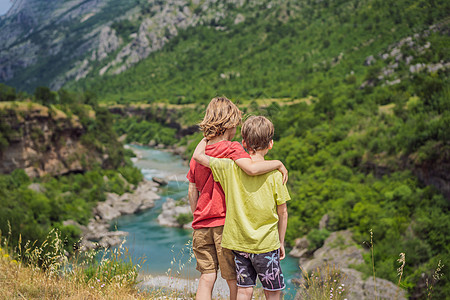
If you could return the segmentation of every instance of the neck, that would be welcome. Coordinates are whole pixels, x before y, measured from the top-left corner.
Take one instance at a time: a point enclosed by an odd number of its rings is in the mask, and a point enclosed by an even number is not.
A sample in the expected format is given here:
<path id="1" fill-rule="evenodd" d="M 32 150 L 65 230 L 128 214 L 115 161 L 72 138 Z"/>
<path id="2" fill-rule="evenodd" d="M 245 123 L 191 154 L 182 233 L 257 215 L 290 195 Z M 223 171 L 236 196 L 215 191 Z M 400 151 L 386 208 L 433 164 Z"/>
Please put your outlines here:
<path id="1" fill-rule="evenodd" d="M 210 145 L 223 141 L 227 140 L 227 138 L 224 133 L 223 135 L 217 136 L 210 139 L 207 144 Z"/>
<path id="2" fill-rule="evenodd" d="M 267 152 L 265 151 L 267 150 L 260 150 L 250 153 L 250 158 L 251 156 L 252 161 L 264 161 L 264 157 Z"/>

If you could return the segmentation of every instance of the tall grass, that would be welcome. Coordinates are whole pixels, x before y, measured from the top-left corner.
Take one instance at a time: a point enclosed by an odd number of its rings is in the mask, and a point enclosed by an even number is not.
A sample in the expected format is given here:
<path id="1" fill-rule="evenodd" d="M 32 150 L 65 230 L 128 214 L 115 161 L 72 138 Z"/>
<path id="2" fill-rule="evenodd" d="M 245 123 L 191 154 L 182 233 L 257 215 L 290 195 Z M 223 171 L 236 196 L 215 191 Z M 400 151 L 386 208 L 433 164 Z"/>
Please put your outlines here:
<path id="1" fill-rule="evenodd" d="M 432 299 L 433 289 L 434 285 L 441 279 L 443 275 L 442 270 L 444 266 L 441 262 L 441 260 L 439 260 L 438 264 L 432 276 L 432 280 L 428 280 L 428 278 L 426 279 L 427 293 L 427 299 Z"/>
<path id="2" fill-rule="evenodd" d="M 141 262 L 133 262 L 127 250 L 121 245 L 113 250 L 107 249 L 100 251 L 79 252 L 70 257 L 64 250 L 64 243 L 58 231 L 53 229 L 42 243 L 32 242 L 20 243 L 15 247 L 9 244 L 9 236 L 5 237 L 0 234 L 0 299 L 9 299 L 23 298 L 52 299 L 137 299 L 142 297 L 136 287 L 137 277 Z"/>
<path id="3" fill-rule="evenodd" d="M 142 281 L 151 281 L 152 275 L 147 278 L 137 275 L 145 262 L 145 258 L 132 260 L 131 255 L 124 245 L 125 241 L 116 248 L 84 251 L 76 252 L 70 256 L 65 252 L 63 240 L 58 230 L 51 230 L 46 239 L 41 243 L 28 241 L 22 246 L 21 240 L 17 246 L 10 245 L 10 233 L 3 237 L 0 230 L 0 299 L 163 299 L 195 299 L 196 282 L 189 273 L 187 280 L 181 277 L 186 267 L 193 262 L 193 256 L 190 240 L 178 254 L 172 249 L 174 256 L 161 284 L 152 286 L 146 285 Z M 215 299 L 226 299 L 227 295 L 219 293 Z"/>
<path id="4" fill-rule="evenodd" d="M 400 253 L 400 258 L 396 261 L 401 264 L 397 270 L 397 274 L 399 277 L 399 278 L 398 282 L 397 287 L 400 288 L 401 281 L 403 274 L 404 269 L 406 261 L 406 258 L 405 253 Z M 395 299 L 398 299 L 398 290 L 397 288 L 396 295 Z"/>
<path id="5" fill-rule="evenodd" d="M 310 275 L 306 270 L 302 269 L 303 277 L 300 286 L 299 293 L 300 299 L 315 300 L 325 299 L 340 300 L 346 299 L 347 291 L 344 283 L 342 283 L 346 278 L 345 274 L 340 271 L 341 270 L 334 265 L 325 264 L 327 265 L 315 269 Z"/>

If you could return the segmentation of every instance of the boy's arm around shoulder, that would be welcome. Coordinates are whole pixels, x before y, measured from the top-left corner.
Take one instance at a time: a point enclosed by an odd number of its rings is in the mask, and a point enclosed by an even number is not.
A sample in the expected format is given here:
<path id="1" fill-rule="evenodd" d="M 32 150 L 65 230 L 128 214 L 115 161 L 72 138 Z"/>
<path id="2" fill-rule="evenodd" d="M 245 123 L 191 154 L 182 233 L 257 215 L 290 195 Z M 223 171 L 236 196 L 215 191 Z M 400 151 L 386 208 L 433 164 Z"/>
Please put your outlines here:
<path id="1" fill-rule="evenodd" d="M 278 170 L 282 173 L 283 179 L 283 184 L 287 183 L 288 177 L 288 172 L 286 168 L 282 162 L 278 160 L 267 160 L 255 162 L 248 158 L 240 158 L 234 162 L 246 173 L 251 176 L 260 175 L 274 170 Z"/>
<path id="2" fill-rule="evenodd" d="M 288 177 L 288 172 L 284 165 L 281 161 L 277 160 L 254 162 L 249 158 L 240 158 L 234 162 L 247 174 L 252 176 L 264 174 L 274 170 L 278 170 L 282 173 L 283 177 L 283 184 L 287 183 Z M 206 155 L 205 151 L 207 143 L 207 139 L 203 138 L 199 143 L 194 151 L 193 155 L 193 159 L 197 162 L 206 167 L 210 167 L 210 156 Z"/>

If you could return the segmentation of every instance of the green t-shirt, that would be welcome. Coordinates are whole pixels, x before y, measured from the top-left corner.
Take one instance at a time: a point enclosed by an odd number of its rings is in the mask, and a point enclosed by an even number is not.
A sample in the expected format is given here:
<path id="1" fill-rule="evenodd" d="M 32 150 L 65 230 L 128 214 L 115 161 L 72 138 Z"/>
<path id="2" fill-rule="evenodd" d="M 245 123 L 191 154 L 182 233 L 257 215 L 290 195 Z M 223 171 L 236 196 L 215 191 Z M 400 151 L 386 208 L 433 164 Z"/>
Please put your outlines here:
<path id="1" fill-rule="evenodd" d="M 249 176 L 243 171 L 231 159 L 214 158 L 210 158 L 210 167 L 214 176 L 214 180 L 220 182 L 225 194 L 226 204 L 226 217 L 221 246 L 225 248 L 252 253 L 263 253 L 272 251 L 280 248 L 278 229 L 278 222 L 277 205 L 281 205 L 291 198 L 285 185 L 282 184 L 282 174 L 276 170 L 262 175 L 254 176 Z"/>

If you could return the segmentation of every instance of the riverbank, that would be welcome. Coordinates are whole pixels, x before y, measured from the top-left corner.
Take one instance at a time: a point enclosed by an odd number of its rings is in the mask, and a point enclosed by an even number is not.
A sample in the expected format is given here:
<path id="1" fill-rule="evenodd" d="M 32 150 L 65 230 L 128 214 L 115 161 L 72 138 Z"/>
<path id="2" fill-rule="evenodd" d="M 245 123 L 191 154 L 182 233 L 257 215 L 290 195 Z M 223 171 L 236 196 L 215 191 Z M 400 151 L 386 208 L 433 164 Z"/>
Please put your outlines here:
<path id="1" fill-rule="evenodd" d="M 153 293 L 160 291 L 162 293 L 176 297 L 181 296 L 183 297 L 179 299 L 194 299 L 196 290 L 197 290 L 199 279 L 197 278 L 192 279 L 160 275 L 156 276 L 148 275 L 142 275 L 137 278 L 141 283 L 137 286 L 141 289 Z M 227 299 L 229 296 L 229 290 L 226 281 L 219 275 L 213 289 L 213 299 Z"/>

